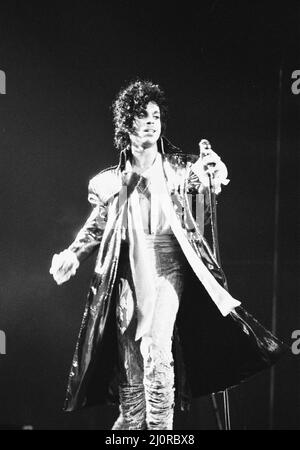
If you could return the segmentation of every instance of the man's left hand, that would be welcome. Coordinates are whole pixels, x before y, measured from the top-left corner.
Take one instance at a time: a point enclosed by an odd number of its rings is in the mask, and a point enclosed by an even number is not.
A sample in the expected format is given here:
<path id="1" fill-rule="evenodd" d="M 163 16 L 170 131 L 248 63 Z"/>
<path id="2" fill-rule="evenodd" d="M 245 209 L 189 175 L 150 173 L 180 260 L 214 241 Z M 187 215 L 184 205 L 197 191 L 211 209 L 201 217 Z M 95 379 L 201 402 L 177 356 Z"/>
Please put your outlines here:
<path id="1" fill-rule="evenodd" d="M 204 186 L 207 187 L 209 186 L 209 175 L 212 179 L 215 192 L 217 194 L 221 192 L 221 184 L 226 185 L 231 181 L 227 179 L 228 173 L 226 165 L 222 162 L 220 157 L 213 151 L 209 142 L 205 138 L 199 142 L 200 152 L 200 157 L 192 167 L 193 172 L 197 175 Z"/>

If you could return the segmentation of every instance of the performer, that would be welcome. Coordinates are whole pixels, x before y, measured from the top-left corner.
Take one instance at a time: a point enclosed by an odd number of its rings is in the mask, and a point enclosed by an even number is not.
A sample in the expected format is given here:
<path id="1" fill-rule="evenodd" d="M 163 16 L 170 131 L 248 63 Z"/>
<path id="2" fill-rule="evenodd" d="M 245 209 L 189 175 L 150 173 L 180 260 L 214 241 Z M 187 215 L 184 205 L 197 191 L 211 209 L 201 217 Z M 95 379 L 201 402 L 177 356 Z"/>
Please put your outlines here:
<path id="1" fill-rule="evenodd" d="M 120 152 L 119 164 L 101 172 L 90 180 L 88 198 L 93 208 L 90 216 L 69 248 L 54 256 L 50 272 L 58 284 L 62 284 L 75 274 L 81 262 L 99 247 L 97 259 L 70 374 L 65 407 L 66 411 L 107 401 L 120 402 L 120 413 L 113 430 L 172 429 L 175 397 L 183 410 L 187 407 L 191 398 L 222 390 L 238 384 L 259 371 L 271 366 L 284 350 L 284 345 L 243 309 L 240 302 L 232 297 L 226 288 L 225 276 L 204 235 L 205 225 L 209 219 L 208 196 L 208 173 L 212 176 L 216 195 L 228 183 L 226 166 L 212 149 L 208 140 L 200 143 L 200 156 L 183 153 L 165 138 L 167 108 L 164 93 L 159 86 L 149 81 L 137 81 L 130 84 L 119 93 L 113 105 L 116 147 Z"/>

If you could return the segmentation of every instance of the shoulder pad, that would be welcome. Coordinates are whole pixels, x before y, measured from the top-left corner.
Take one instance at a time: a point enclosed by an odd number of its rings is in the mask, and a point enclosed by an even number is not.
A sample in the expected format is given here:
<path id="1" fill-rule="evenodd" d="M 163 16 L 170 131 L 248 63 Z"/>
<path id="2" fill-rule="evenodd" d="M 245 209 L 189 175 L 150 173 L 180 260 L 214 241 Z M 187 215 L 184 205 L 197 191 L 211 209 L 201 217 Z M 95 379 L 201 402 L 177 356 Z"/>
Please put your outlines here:
<path id="1" fill-rule="evenodd" d="M 89 185 L 89 190 L 95 192 L 99 196 L 100 200 L 105 203 L 112 197 L 120 191 L 122 184 L 121 177 L 117 168 L 119 166 L 113 166 L 103 170 L 96 175 L 90 180 Z"/>

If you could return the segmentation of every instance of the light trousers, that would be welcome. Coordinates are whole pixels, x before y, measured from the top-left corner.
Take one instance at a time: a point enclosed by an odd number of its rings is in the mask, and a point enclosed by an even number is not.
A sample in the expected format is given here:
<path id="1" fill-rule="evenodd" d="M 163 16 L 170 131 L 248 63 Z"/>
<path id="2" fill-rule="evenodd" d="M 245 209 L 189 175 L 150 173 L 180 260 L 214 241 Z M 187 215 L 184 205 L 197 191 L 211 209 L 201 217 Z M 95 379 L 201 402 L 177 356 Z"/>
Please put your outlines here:
<path id="1" fill-rule="evenodd" d="M 154 236 L 150 235 L 146 237 L 147 247 L 147 262 L 153 265 L 155 275 L 153 280 L 156 290 L 156 297 L 155 308 L 151 327 L 147 335 L 135 342 L 135 333 L 137 324 L 136 301 L 129 260 L 126 244 L 122 247 L 118 277 L 118 291 L 117 314 L 119 353 L 119 379 L 120 415 L 113 427 L 114 430 L 122 429 L 135 430 L 147 429 L 154 430 L 173 430 L 174 400 L 174 365 L 172 351 L 172 340 L 174 325 L 183 288 L 184 276 L 185 258 L 179 245 L 173 235 Z"/>

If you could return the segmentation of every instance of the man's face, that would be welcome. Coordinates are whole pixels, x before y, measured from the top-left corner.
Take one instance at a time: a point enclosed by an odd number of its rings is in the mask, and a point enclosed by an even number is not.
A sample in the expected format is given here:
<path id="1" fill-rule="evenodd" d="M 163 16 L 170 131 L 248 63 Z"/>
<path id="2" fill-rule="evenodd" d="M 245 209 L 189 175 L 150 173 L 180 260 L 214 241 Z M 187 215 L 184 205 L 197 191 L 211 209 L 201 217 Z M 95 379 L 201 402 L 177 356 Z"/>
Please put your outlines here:
<path id="1" fill-rule="evenodd" d="M 145 148 L 153 146 L 159 138 L 161 133 L 161 126 L 160 109 L 157 104 L 153 102 L 149 102 L 144 113 L 134 117 L 133 126 L 133 131 L 130 135 L 130 139 L 132 143 L 138 146 L 141 146 Z"/>

